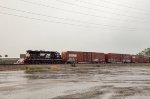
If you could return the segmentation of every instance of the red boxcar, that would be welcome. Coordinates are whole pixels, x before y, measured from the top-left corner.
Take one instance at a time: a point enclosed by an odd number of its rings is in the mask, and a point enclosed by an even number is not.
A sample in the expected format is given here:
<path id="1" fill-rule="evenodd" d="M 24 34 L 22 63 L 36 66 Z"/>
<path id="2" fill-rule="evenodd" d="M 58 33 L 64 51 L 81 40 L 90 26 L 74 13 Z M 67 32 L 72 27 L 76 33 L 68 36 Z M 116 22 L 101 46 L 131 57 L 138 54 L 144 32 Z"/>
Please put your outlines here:
<path id="1" fill-rule="evenodd" d="M 122 62 L 125 63 L 131 63 L 132 60 L 132 56 L 129 54 L 122 54 Z"/>
<path id="2" fill-rule="evenodd" d="M 95 63 L 105 63 L 105 54 L 104 53 L 92 52 L 92 62 Z"/>
<path id="3" fill-rule="evenodd" d="M 109 63 L 122 63 L 122 54 L 110 53 L 106 54 L 105 53 L 106 62 Z"/>
<path id="4" fill-rule="evenodd" d="M 67 52 L 62 52 L 62 59 L 66 62 L 75 62 L 73 61 L 78 62 L 82 62 L 83 60 L 83 53 L 82 52 L 72 51 L 65 51 Z"/>
<path id="5" fill-rule="evenodd" d="M 150 62 L 149 57 L 150 56 L 144 56 L 143 62 L 145 63 L 149 63 Z"/>
<path id="6" fill-rule="evenodd" d="M 138 63 L 144 63 L 144 56 L 142 55 L 138 55 Z"/>
<path id="7" fill-rule="evenodd" d="M 63 60 L 69 63 L 70 62 L 76 61 L 78 63 L 104 63 L 105 61 L 105 57 L 104 53 L 89 52 L 85 52 L 73 51 L 65 51 L 67 52 L 62 52 L 62 56 Z"/>
<path id="8" fill-rule="evenodd" d="M 142 58 L 141 58 L 137 55 L 132 55 L 132 63 L 142 63 Z"/>
<path id="9" fill-rule="evenodd" d="M 149 57 L 150 56 L 137 55 L 133 55 L 132 58 L 132 63 L 149 63 L 150 62 Z"/>
<path id="10" fill-rule="evenodd" d="M 83 61 L 81 62 L 90 63 L 92 62 L 92 53 L 90 52 L 82 52 L 83 54 Z"/>

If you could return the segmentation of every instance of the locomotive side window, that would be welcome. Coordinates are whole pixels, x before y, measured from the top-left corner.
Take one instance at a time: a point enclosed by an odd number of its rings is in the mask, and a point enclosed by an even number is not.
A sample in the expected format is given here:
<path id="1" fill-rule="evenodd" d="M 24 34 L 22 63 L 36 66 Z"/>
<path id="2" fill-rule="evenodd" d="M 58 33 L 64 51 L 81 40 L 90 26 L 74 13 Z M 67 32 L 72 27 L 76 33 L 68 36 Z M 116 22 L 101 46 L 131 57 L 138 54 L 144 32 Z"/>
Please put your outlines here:
<path id="1" fill-rule="evenodd" d="M 45 56 L 45 53 L 40 53 L 40 56 Z"/>
<path id="2" fill-rule="evenodd" d="M 46 54 L 46 57 L 44 58 L 51 58 L 51 54 Z"/>

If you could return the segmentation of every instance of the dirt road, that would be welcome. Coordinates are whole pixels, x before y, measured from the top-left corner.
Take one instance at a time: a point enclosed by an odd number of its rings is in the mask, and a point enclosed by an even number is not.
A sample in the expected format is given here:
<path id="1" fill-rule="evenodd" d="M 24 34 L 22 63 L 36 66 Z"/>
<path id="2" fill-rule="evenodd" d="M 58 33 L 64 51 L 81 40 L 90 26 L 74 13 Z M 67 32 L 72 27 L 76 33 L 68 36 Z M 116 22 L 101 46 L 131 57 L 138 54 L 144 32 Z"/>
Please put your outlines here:
<path id="1" fill-rule="evenodd" d="M 67 66 L 66 68 L 64 67 L 60 69 L 51 70 L 40 72 L 26 73 L 23 71 L 6 71 L 0 72 L 0 99 L 150 99 L 150 67 L 146 66 L 110 66 L 92 67 L 88 66 L 88 67 L 81 66 L 75 67 L 71 67 Z"/>

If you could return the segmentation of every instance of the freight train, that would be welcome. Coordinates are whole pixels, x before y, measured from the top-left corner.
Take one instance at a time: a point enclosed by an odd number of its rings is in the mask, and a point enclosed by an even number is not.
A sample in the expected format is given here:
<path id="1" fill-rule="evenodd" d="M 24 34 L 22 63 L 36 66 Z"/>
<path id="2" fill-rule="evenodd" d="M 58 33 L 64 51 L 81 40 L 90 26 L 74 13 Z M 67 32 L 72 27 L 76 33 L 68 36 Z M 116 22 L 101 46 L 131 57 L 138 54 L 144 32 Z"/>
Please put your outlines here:
<path id="1" fill-rule="evenodd" d="M 72 51 L 67 51 L 60 53 L 56 51 L 37 51 L 27 50 L 26 53 L 26 55 L 24 59 L 20 59 L 22 60 L 17 62 L 20 64 L 54 64 L 71 63 L 150 63 L 150 58 L 149 56 L 137 55 L 124 54 L 112 53 L 107 53 L 91 52 Z"/>

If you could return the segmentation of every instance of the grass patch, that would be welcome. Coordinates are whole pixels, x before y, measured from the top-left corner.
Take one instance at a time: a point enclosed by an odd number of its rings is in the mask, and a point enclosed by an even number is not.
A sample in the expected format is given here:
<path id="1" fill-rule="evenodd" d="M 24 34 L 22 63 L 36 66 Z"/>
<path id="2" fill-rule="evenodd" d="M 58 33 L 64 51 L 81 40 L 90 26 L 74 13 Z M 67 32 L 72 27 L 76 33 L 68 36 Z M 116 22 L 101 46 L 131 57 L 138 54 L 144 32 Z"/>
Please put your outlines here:
<path id="1" fill-rule="evenodd" d="M 60 70 L 61 67 L 57 65 L 52 65 L 54 66 L 49 66 L 48 69 L 53 70 Z"/>
<path id="2" fill-rule="evenodd" d="M 46 70 L 46 68 L 41 66 L 25 66 L 27 67 L 23 67 L 22 70 L 25 70 L 27 72 L 39 72 L 45 70 Z"/>
<path id="3" fill-rule="evenodd" d="M 36 66 L 32 65 L 34 66 L 26 66 L 21 68 L 21 70 L 25 70 L 27 72 L 39 72 L 47 70 L 59 70 L 60 68 L 60 66 L 54 66 L 56 65 L 50 66 Z"/>

